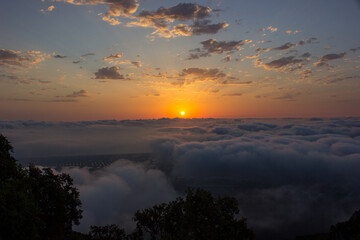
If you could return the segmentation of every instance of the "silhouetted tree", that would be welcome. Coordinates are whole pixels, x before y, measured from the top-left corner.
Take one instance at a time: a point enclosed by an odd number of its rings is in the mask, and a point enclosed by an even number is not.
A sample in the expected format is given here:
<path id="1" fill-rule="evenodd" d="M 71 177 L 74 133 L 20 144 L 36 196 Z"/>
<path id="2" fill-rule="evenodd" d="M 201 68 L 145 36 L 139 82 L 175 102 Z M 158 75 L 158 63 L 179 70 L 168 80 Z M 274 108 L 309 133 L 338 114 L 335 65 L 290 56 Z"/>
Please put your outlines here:
<path id="1" fill-rule="evenodd" d="M 188 189 L 185 199 L 180 197 L 175 200 L 167 204 L 156 205 L 151 208 L 136 212 L 134 220 L 137 222 L 137 236 L 149 237 L 153 240 L 193 240 L 210 240 L 229 239 L 249 240 L 254 238 L 253 232 L 247 227 L 245 218 L 237 219 L 236 216 L 239 212 L 237 200 L 235 198 L 223 197 L 214 198 L 209 192 L 199 189 L 196 190 Z"/>
<path id="2" fill-rule="evenodd" d="M 20 239 L 38 239 L 41 230 L 43 226 L 43 223 L 37 214 L 39 209 L 37 207 L 32 194 L 28 192 L 29 188 L 26 172 L 22 167 L 17 164 L 15 159 L 11 155 L 13 148 L 7 139 L 2 135 L 0 135 L 0 239 L 7 239 L 11 240 Z"/>
<path id="3" fill-rule="evenodd" d="M 357 210 L 351 217 L 348 221 L 338 223 L 334 226 L 331 226 L 330 233 L 330 239 L 333 240 L 360 240 L 360 210 Z"/>
<path id="4" fill-rule="evenodd" d="M 4 136 L 0 134 L 0 240 L 45 239 L 68 239 L 72 232 L 72 224 L 79 224 L 79 220 L 81 216 L 79 194 L 76 188 L 73 187 L 73 182 L 69 175 L 65 174 L 54 174 L 51 169 L 40 169 L 30 165 L 28 170 L 17 164 L 15 159 L 11 154 L 13 148 L 9 142 Z"/>
<path id="5" fill-rule="evenodd" d="M 30 184 L 30 190 L 34 197 L 40 211 L 38 213 L 41 219 L 46 223 L 41 235 L 43 239 L 63 239 L 65 235 L 72 230 L 72 224 L 79 225 L 79 221 L 82 216 L 82 210 L 80 209 L 81 203 L 78 190 L 74 187 L 72 178 L 67 174 L 54 174 L 50 168 L 39 169 L 32 165 L 30 165 L 27 171 L 28 173 L 28 180 Z"/>
<path id="6" fill-rule="evenodd" d="M 117 225 L 113 224 L 112 225 L 100 226 L 92 226 L 90 227 L 89 238 L 91 240 L 123 240 L 127 239 L 127 237 L 124 230 L 119 228 Z"/>

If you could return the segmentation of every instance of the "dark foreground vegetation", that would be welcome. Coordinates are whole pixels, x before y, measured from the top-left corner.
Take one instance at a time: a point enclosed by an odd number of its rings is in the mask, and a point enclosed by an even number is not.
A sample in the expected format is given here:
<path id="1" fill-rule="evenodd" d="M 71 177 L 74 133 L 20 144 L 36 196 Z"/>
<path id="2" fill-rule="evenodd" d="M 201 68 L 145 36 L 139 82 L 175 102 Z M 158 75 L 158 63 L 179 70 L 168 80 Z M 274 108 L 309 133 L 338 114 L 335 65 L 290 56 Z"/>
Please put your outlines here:
<path id="1" fill-rule="evenodd" d="M 79 233 L 72 230 L 72 225 L 78 225 L 82 216 L 81 203 L 78 190 L 74 187 L 72 178 L 66 174 L 56 174 L 49 168 L 40 169 L 32 165 L 26 168 L 18 164 L 11 154 L 13 148 L 6 138 L 0 134 L 0 240 L 61 240 L 65 239 L 76 240 L 141 240 L 145 239 L 158 240 L 219 240 L 228 239 L 251 240 L 255 238 L 254 234 L 247 226 L 245 218 L 236 218 L 239 212 L 237 199 L 228 197 L 220 197 L 214 198 L 209 192 L 199 189 L 188 189 L 185 198 L 180 197 L 173 201 L 154 206 L 148 209 L 137 211 L 134 216 L 136 227 L 132 233 L 127 233 L 116 225 L 98 226 L 92 226 L 88 234 Z M 356 211 L 349 220 L 331 227 L 330 233 L 321 234 L 321 239 L 334 240 L 360 240 L 360 211 Z M 298 238 L 300 239 L 318 239 L 317 235 Z"/>

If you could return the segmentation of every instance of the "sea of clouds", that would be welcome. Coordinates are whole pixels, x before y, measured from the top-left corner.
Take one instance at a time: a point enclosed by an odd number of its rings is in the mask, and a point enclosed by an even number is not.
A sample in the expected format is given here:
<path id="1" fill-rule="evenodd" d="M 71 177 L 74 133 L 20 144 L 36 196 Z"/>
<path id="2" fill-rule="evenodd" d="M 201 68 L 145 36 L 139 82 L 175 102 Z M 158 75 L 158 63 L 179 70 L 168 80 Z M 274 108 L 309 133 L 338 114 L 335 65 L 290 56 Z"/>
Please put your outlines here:
<path id="1" fill-rule="evenodd" d="M 108 166 L 94 171 L 87 168 L 66 168 L 62 169 L 73 177 L 80 192 L 84 211 L 81 225 L 75 229 L 87 232 L 90 225 L 98 225 L 117 223 L 128 229 L 133 228 L 132 215 L 138 209 L 143 209 L 162 202 L 167 202 L 183 194 L 187 187 L 200 187 L 218 194 L 235 197 L 239 200 L 240 216 L 247 217 L 249 226 L 254 229 L 258 239 L 278 239 L 300 235 L 328 231 L 331 225 L 349 218 L 352 213 L 360 208 L 360 118 L 348 118 L 328 119 L 315 118 L 311 119 L 172 119 L 121 121 L 67 122 L 0 121 L 0 132 L 9 138 L 15 148 L 15 156 L 19 159 L 33 157 L 134 153 L 150 152 L 153 156 L 151 162 L 134 162 L 124 159 L 120 159 Z"/>

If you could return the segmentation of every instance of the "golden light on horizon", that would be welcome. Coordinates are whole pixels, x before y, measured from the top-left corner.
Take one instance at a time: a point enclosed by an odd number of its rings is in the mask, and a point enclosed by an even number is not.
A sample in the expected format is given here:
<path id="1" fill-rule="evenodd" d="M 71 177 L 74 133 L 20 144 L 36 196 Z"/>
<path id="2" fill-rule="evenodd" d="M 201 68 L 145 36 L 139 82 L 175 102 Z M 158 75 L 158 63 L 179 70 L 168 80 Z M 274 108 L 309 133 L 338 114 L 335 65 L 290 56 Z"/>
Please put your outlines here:
<path id="1" fill-rule="evenodd" d="M 198 106 L 192 102 L 188 101 L 180 101 L 182 102 L 177 102 L 167 105 L 164 109 L 165 117 L 172 118 L 197 118 L 201 116 L 200 113 Z"/>

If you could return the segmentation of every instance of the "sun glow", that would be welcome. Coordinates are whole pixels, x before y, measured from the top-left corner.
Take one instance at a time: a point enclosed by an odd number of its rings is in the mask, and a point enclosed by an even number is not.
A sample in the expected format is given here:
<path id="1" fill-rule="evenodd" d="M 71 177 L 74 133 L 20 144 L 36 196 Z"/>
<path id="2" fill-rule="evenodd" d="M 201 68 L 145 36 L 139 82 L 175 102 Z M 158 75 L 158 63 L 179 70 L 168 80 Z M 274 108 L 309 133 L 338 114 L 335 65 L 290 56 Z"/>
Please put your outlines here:
<path id="1" fill-rule="evenodd" d="M 201 115 L 198 106 L 191 102 L 187 102 L 183 101 L 181 102 L 177 102 L 167 105 L 164 109 L 164 117 L 171 118 L 187 118 L 185 119 L 192 118 L 199 118 Z"/>

